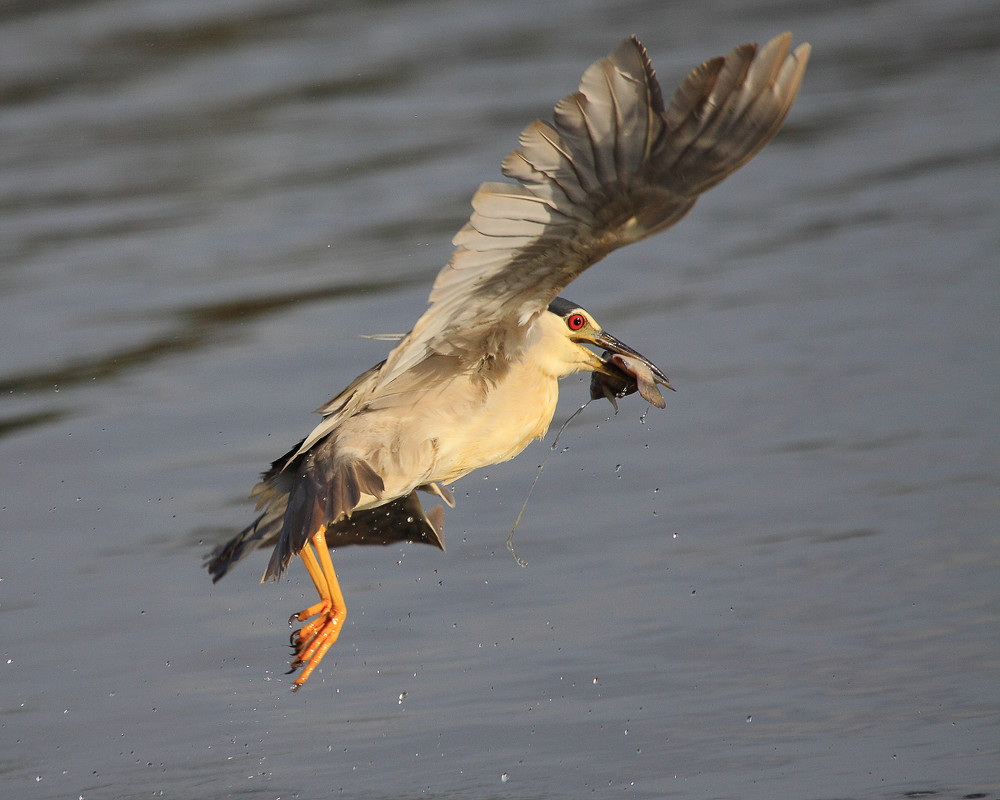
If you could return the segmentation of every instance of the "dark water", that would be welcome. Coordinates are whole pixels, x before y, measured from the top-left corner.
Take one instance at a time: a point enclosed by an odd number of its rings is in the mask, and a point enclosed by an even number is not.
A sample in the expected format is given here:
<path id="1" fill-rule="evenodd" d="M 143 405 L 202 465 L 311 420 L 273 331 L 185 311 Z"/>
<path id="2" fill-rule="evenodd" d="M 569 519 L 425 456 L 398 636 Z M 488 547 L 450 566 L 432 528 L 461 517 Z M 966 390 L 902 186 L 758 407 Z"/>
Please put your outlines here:
<path id="1" fill-rule="evenodd" d="M 220 2 L 11 2 L 0 4 L 0 642 L 0 785 L 5 796 L 38 798 L 213 797 L 506 798 L 995 798 L 1000 796 L 1000 550 L 998 546 L 1000 353 L 1000 26 L 994 2 L 748 2 L 290 3 Z M 263 553 L 213 588 L 200 564 L 205 551 L 251 519 L 244 499 L 260 468 L 314 424 L 308 413 L 386 352 L 387 344 L 357 335 L 405 331 L 420 312 L 478 182 L 496 177 L 521 128 L 574 88 L 582 70 L 633 31 L 644 40 L 667 88 L 703 58 L 786 29 L 815 48 L 801 96 L 779 138 L 667 235 L 619 253 L 583 277 L 569 292 L 612 331 L 661 363 L 679 390 L 662 413 L 631 397 L 616 418 L 595 404 L 568 426 L 555 453 L 539 443 L 514 462 L 461 480 L 446 520 L 447 553 L 411 546 L 336 553 L 350 611 L 345 633 L 302 693 L 289 692 L 285 620 L 314 593 L 301 569 L 279 585 L 258 586 Z M 523 570 L 504 543 L 540 464 L 545 464 L 514 540 Z M 586 382 L 566 381 L 560 421 L 586 398 Z"/>

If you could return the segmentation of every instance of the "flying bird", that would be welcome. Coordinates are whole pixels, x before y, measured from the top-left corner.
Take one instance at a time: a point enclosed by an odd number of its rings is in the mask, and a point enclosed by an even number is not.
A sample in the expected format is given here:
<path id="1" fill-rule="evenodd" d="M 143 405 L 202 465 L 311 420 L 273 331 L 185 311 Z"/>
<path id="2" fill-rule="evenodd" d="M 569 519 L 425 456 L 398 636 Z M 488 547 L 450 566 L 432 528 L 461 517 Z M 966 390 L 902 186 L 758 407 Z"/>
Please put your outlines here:
<path id="1" fill-rule="evenodd" d="M 473 194 L 471 218 L 453 239 L 454 253 L 434 282 L 426 311 L 386 357 L 317 410 L 324 417 L 307 437 L 274 462 L 252 491 L 260 516 L 206 559 L 214 582 L 253 549 L 273 548 L 262 581 L 277 580 L 297 555 L 318 590 L 319 602 L 291 616 L 304 624 L 291 636 L 295 690 L 304 685 L 340 632 L 347 612 L 330 554 L 330 547 L 411 540 L 443 547 L 441 505 L 425 514 L 417 495 L 418 489 L 454 506 L 448 485 L 479 468 L 511 459 L 547 431 L 556 408 L 559 379 L 583 370 L 592 372 L 591 396 L 621 397 L 636 391 L 655 406 L 665 405 L 657 385 L 672 389 L 666 376 L 652 362 L 605 331 L 590 312 L 558 295 L 572 280 L 611 251 L 667 229 L 689 212 L 700 195 L 744 164 L 776 134 L 797 95 L 810 52 L 808 43 L 790 51 L 791 36 L 786 32 L 761 47 L 746 43 L 691 70 L 666 104 L 644 47 L 633 36 L 584 72 L 578 91 L 555 104 L 552 122 L 534 121 L 521 134 L 519 146 L 503 160 L 502 173 L 514 182 L 486 182 Z"/>

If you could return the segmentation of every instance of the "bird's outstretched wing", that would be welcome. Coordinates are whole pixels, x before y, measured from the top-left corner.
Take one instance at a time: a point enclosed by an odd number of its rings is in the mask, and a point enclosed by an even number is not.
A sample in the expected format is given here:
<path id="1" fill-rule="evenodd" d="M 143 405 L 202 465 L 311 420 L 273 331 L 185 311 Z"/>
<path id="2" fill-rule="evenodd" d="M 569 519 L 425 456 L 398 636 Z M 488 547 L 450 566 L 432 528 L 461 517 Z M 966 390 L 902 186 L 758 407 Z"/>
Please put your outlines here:
<path id="1" fill-rule="evenodd" d="M 790 53 L 791 35 L 776 36 L 762 48 L 747 43 L 696 68 L 683 81 L 666 107 L 646 51 L 634 37 L 624 40 L 615 51 L 586 70 L 577 92 L 555 105 L 553 122 L 535 121 L 521 133 L 520 146 L 503 161 L 503 174 L 518 183 L 489 182 L 482 184 L 472 199 L 473 215 L 454 238 L 455 252 L 434 283 L 428 310 L 389 356 L 377 382 L 379 389 L 433 353 L 457 356 L 471 368 L 486 356 L 500 357 L 509 328 L 524 325 L 581 272 L 613 250 L 666 229 L 689 211 L 700 195 L 745 163 L 776 134 L 798 91 L 811 48 L 804 43 Z"/>

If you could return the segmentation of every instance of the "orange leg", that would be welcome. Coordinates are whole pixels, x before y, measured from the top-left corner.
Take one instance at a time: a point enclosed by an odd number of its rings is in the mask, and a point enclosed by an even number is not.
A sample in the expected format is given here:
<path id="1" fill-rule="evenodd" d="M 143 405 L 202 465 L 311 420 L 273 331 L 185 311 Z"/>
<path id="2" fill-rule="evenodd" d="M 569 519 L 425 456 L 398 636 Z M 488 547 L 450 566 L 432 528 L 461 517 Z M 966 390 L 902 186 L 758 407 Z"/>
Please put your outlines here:
<path id="1" fill-rule="evenodd" d="M 299 554 L 320 596 L 320 602 L 294 614 L 289 619 L 289 625 L 296 621 L 301 621 L 326 611 L 331 603 L 328 584 L 320 566 L 313 552 L 309 541 L 307 540 Z"/>
<path id="2" fill-rule="evenodd" d="M 300 555 L 320 596 L 320 602 L 293 615 L 288 622 L 305 620 L 312 616 L 317 617 L 292 634 L 291 643 L 297 653 L 291 664 L 293 670 L 305 665 L 302 673 L 295 680 L 295 690 L 303 685 L 321 661 L 330 647 L 337 639 L 346 614 L 346 607 L 332 563 L 325 537 L 325 526 L 310 538 L 318 553 L 319 561 L 313 551 L 308 541 L 300 551 Z"/>
<path id="3" fill-rule="evenodd" d="M 309 541 L 307 540 L 299 554 L 321 598 L 321 602 L 324 600 L 328 601 L 330 597 L 326 580 L 321 568 L 313 552 Z M 298 616 L 305 618 L 312 615 L 317 612 L 311 611 L 312 607 L 304 612 L 299 612 Z"/>

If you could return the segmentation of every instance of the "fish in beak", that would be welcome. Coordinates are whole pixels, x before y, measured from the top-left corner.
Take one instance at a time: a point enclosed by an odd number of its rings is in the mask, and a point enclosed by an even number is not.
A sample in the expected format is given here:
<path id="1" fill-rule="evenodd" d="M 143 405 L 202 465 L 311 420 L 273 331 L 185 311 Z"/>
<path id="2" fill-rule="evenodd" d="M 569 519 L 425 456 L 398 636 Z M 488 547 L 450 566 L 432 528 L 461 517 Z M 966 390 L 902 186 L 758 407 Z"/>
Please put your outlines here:
<path id="1" fill-rule="evenodd" d="M 602 330 L 587 338 L 588 342 L 604 349 L 600 357 L 601 368 L 592 373 L 590 391 L 592 399 L 607 398 L 618 412 L 616 399 L 637 392 L 649 403 L 659 408 L 665 408 L 665 401 L 656 384 L 674 391 L 666 375 L 648 359 L 629 346 Z"/>
<path id="2" fill-rule="evenodd" d="M 646 357 L 605 331 L 586 310 L 563 297 L 556 297 L 549 304 L 548 311 L 564 320 L 569 331 L 569 339 L 577 344 L 594 346 L 604 350 L 600 357 L 583 347 L 587 353 L 588 369 L 592 370 L 591 399 L 606 397 L 618 412 L 616 399 L 638 391 L 643 398 L 656 407 L 665 408 L 665 402 L 656 384 L 674 391 L 666 375 Z"/>

